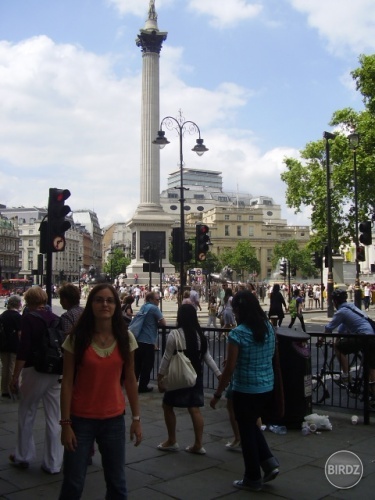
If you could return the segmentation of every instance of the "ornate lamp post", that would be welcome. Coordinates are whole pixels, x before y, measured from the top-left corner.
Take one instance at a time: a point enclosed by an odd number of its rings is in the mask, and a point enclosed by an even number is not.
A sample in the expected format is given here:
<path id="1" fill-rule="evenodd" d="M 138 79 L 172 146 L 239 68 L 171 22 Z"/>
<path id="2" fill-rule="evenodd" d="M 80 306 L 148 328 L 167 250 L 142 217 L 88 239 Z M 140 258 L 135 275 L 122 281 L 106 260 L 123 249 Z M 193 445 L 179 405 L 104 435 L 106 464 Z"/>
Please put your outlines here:
<path id="1" fill-rule="evenodd" d="M 179 248 L 180 250 L 180 304 L 182 301 L 182 297 L 186 281 L 184 270 L 184 252 L 185 234 L 184 211 L 184 204 L 185 200 L 184 196 L 183 175 L 183 137 L 185 132 L 191 134 L 198 133 L 199 138 L 196 140 L 196 144 L 192 150 L 201 156 L 208 150 L 203 143 L 199 127 L 196 123 L 189 120 L 185 121 L 180 110 L 178 118 L 168 116 L 162 119 L 157 137 L 153 142 L 153 144 L 157 144 L 161 149 L 170 143 L 165 136 L 165 132 L 163 130 L 163 124 L 169 130 L 176 130 L 179 136 L 180 156 L 179 154 L 180 172 L 180 240 Z"/>
<path id="2" fill-rule="evenodd" d="M 354 302 L 356 307 L 361 308 L 362 299 L 360 285 L 360 266 L 358 258 L 359 237 L 358 214 L 358 194 L 357 171 L 357 157 L 356 152 L 359 145 L 360 137 L 358 133 L 354 132 L 348 136 L 349 147 L 353 152 L 353 160 L 354 166 L 353 170 L 354 176 L 354 197 L 355 219 L 355 243 L 356 251 L 355 266 L 356 270 L 355 281 Z"/>
<path id="3" fill-rule="evenodd" d="M 327 317 L 333 317 L 334 311 L 332 298 L 333 288 L 333 271 L 332 248 L 332 224 L 331 201 L 331 192 L 332 188 L 331 181 L 331 177 L 330 152 L 329 139 L 334 139 L 336 134 L 324 131 L 323 136 L 326 142 L 325 144 L 326 152 L 326 176 L 327 198 L 327 229 L 328 233 L 327 238 L 327 254 L 328 266 L 327 289 Z"/>

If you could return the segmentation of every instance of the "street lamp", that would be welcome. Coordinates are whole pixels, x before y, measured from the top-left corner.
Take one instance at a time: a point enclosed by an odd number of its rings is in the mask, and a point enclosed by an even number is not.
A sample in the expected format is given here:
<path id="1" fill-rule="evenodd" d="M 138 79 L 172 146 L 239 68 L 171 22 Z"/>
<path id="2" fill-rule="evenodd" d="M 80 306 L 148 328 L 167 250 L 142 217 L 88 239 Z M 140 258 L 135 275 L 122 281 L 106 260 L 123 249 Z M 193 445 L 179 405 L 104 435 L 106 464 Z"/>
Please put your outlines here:
<path id="1" fill-rule="evenodd" d="M 326 155 L 326 177 L 327 199 L 327 252 L 328 267 L 327 286 L 327 317 L 333 317 L 334 311 L 332 296 L 333 290 L 333 272 L 332 249 L 332 224 L 331 201 L 331 192 L 332 188 L 331 181 L 331 172 L 329 139 L 333 140 L 336 136 L 335 134 L 324 131 L 323 137 L 326 141 L 325 145 Z"/>
<path id="2" fill-rule="evenodd" d="M 361 309 L 362 298 L 361 294 L 360 283 L 360 266 L 358 258 L 359 237 L 358 218 L 358 195 L 357 172 L 357 157 L 356 152 L 359 145 L 360 137 L 358 133 L 354 132 L 348 135 L 349 147 L 353 152 L 354 174 L 354 197 L 355 219 L 355 249 L 356 253 L 355 260 L 356 273 L 355 278 L 355 287 L 354 298 L 355 306 Z"/>
<path id="3" fill-rule="evenodd" d="M 112 247 L 111 248 L 109 252 L 110 260 L 110 275 L 111 285 L 113 282 L 113 257 L 114 253 Z"/>
<path id="4" fill-rule="evenodd" d="M 163 123 L 168 130 L 176 130 L 179 136 L 180 154 L 180 221 L 180 243 L 179 247 L 180 251 L 180 304 L 182 301 L 182 297 L 186 282 L 184 271 L 184 252 L 185 234 L 184 211 L 184 204 L 185 200 L 184 196 L 183 175 L 183 137 L 185 132 L 191 134 L 198 133 L 198 139 L 196 140 L 196 144 L 192 150 L 201 156 L 208 150 L 203 143 L 199 127 L 196 123 L 189 120 L 185 121 L 180 110 L 178 118 L 168 116 L 162 119 L 157 137 L 152 143 L 158 145 L 161 149 L 170 143 L 165 136 L 165 132 L 163 130 Z"/>

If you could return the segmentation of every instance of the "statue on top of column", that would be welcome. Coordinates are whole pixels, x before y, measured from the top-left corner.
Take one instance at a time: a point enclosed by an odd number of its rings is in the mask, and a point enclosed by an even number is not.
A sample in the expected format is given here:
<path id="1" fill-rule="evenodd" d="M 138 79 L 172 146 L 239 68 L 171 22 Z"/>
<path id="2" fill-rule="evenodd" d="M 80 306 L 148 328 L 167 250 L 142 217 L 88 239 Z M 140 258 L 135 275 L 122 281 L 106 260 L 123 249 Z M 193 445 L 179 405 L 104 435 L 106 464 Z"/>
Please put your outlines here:
<path id="1" fill-rule="evenodd" d="M 148 17 L 149 20 L 153 20 L 157 21 L 157 14 L 155 8 L 155 0 L 150 0 L 150 4 L 149 8 Z"/>

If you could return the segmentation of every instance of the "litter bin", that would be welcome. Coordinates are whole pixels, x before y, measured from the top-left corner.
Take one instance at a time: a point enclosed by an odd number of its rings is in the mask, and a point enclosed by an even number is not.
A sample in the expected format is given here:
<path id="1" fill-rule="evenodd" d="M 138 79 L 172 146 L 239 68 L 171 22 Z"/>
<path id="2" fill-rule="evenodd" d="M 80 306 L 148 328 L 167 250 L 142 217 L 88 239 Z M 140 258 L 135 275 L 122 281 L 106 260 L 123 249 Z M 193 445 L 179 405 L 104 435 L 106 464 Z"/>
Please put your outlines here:
<path id="1" fill-rule="evenodd" d="M 291 428 L 300 428 L 305 416 L 312 413 L 312 390 L 311 367 L 311 354 L 309 345 L 310 335 L 303 332 L 294 331 L 288 328 L 277 328 L 277 334 L 280 363 L 283 381 L 285 401 L 285 412 L 284 417 L 275 423 L 281 424 Z"/>

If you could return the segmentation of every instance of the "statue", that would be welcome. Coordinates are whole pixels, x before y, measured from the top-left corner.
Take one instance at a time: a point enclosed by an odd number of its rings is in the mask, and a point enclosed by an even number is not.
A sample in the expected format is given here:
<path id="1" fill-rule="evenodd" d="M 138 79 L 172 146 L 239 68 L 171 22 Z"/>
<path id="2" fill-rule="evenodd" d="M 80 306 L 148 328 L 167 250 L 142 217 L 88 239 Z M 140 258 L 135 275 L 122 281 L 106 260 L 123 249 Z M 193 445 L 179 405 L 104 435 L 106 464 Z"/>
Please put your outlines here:
<path id="1" fill-rule="evenodd" d="M 149 8 L 148 19 L 151 20 L 157 21 L 157 16 L 155 8 L 155 0 L 150 0 L 150 4 Z"/>

